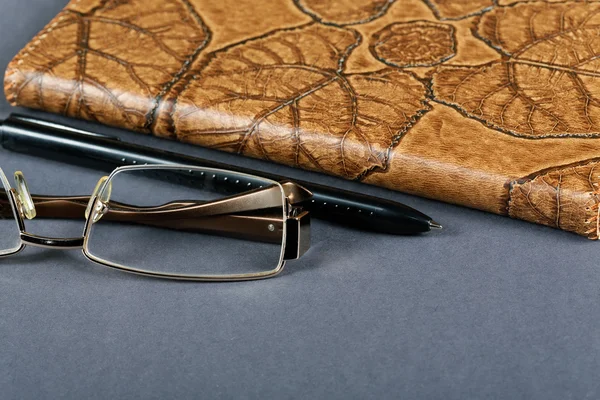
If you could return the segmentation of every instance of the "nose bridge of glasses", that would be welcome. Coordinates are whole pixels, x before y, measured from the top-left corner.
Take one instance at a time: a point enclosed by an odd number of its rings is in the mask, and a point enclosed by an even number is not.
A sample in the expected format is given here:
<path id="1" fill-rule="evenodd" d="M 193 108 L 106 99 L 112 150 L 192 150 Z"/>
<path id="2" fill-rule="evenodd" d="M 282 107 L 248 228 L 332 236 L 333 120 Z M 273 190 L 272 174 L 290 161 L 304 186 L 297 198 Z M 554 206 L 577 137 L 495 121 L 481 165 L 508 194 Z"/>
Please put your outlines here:
<path id="1" fill-rule="evenodd" d="M 23 244 L 38 247 L 61 249 L 82 249 L 84 242 L 84 237 L 68 238 L 59 238 L 40 236 L 26 232 L 22 220 L 23 217 L 31 220 L 35 218 L 37 214 L 35 203 L 31 194 L 24 176 L 21 171 L 16 171 L 14 176 L 16 188 L 12 190 L 12 198 L 17 207 L 18 213 L 22 215 L 19 219 L 20 237 Z"/>
<path id="2" fill-rule="evenodd" d="M 21 232 L 21 239 L 24 244 L 36 247 L 59 249 L 65 249 L 63 250 L 74 249 L 79 249 L 83 248 L 84 241 L 84 237 L 70 238 L 55 238 L 40 236 L 32 234 L 25 232 Z"/>

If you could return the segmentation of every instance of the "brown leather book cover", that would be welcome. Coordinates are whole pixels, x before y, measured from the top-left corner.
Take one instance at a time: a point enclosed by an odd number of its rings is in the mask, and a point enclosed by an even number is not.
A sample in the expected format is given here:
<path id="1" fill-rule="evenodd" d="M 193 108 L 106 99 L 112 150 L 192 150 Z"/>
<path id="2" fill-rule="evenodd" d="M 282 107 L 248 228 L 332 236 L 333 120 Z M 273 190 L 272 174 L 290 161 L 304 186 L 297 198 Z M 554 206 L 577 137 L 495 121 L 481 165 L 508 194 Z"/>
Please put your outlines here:
<path id="1" fill-rule="evenodd" d="M 5 78 L 5 94 L 12 104 L 41 109 L 330 174 L 564 229 L 597 240 L 599 232 L 598 222 L 600 141 L 600 3 L 571 1 L 443 0 L 73 0 L 9 64 Z"/>

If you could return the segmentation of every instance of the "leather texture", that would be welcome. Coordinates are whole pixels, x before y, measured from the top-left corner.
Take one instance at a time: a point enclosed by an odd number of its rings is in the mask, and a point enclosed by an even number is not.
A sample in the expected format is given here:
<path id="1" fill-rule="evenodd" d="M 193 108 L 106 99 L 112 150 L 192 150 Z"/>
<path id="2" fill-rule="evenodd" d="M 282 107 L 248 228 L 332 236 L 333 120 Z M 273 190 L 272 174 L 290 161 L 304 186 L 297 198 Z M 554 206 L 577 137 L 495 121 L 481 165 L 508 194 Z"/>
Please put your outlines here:
<path id="1" fill-rule="evenodd" d="M 73 0 L 9 64 L 5 78 L 5 93 L 11 104 L 40 109 L 321 172 L 556 227 L 598 240 L 600 133 L 600 3 L 571 1 L 450 0 Z"/>

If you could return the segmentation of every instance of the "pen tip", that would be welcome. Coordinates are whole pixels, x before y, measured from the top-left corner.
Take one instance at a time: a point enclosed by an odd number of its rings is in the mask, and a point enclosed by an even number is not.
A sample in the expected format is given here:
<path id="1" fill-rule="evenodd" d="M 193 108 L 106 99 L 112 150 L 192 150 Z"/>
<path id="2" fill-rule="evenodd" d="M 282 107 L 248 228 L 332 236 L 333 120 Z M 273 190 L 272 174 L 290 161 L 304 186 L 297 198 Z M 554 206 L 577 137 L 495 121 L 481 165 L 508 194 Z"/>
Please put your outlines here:
<path id="1" fill-rule="evenodd" d="M 441 229 L 443 228 L 442 225 L 432 220 L 429 221 L 430 229 Z"/>

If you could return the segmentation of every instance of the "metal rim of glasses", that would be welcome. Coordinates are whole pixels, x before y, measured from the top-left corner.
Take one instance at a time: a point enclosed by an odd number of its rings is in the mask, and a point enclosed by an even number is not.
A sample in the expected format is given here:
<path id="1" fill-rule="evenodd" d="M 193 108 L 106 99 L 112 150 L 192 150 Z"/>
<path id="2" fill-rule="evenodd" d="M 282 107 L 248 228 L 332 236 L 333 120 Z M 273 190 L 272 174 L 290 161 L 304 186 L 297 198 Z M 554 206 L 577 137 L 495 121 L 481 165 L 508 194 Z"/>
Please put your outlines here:
<path id="1" fill-rule="evenodd" d="M 70 249 L 81 249 L 85 257 L 91 261 L 110 268 L 143 276 L 175 280 L 200 281 L 239 281 L 263 279 L 273 277 L 281 273 L 284 268 L 288 234 L 288 220 L 297 223 L 297 235 L 294 239 L 296 248 L 292 253 L 292 259 L 300 257 L 308 248 L 309 234 L 309 219 L 306 211 L 302 212 L 300 208 L 291 206 L 290 198 L 295 196 L 297 201 L 306 201 L 312 195 L 309 191 L 296 184 L 286 187 L 287 193 L 281 183 L 260 177 L 227 170 L 175 164 L 163 165 L 158 164 L 154 165 L 148 164 L 118 167 L 112 172 L 90 199 L 92 213 L 85 218 L 83 237 L 79 238 L 52 238 L 36 236 L 27 232 L 17 193 L 11 186 L 1 168 L 0 178 L 8 191 L 7 196 L 12 208 L 18 227 L 20 235 L 20 245 L 15 250 L 5 254 L 0 254 L 0 258 L 11 256 L 20 252 L 28 245 L 39 247 Z M 200 171 L 212 173 L 227 174 L 233 173 L 241 177 L 258 178 L 275 186 L 279 189 L 282 197 L 282 222 L 283 226 L 281 250 L 277 266 L 273 269 L 261 272 L 219 275 L 198 275 L 174 273 L 164 273 L 144 270 L 130 267 L 95 256 L 89 249 L 89 243 L 90 233 L 93 226 L 100 195 L 117 175 L 126 171 L 150 169 Z M 306 224 L 299 221 L 303 216 Z M 304 239 L 305 243 L 300 243 Z"/>
<path id="2" fill-rule="evenodd" d="M 14 196 L 13 190 L 2 169 L 0 167 L 0 179 L 4 187 L 7 191 L 6 195 L 11 207 L 13 213 L 13 217 L 15 218 L 20 237 L 21 236 L 25 229 L 24 221 L 20 212 L 18 209 L 18 205 Z M 11 256 L 16 254 L 22 251 L 26 246 L 22 239 L 20 238 L 18 248 L 10 249 L 5 252 L 0 254 L 0 258 Z"/>

